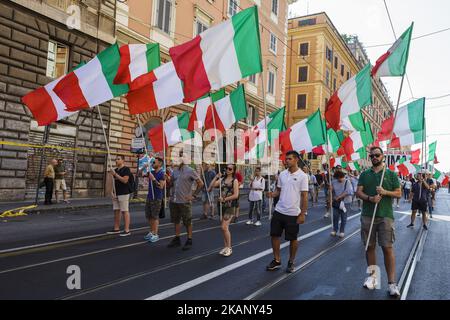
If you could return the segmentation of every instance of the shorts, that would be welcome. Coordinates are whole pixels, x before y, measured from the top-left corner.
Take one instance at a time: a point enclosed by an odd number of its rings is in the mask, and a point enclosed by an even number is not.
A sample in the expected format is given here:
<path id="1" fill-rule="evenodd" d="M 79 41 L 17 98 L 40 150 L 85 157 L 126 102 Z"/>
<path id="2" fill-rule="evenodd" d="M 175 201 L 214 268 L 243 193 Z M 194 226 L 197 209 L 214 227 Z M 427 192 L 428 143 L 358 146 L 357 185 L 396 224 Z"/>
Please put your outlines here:
<path id="1" fill-rule="evenodd" d="M 55 182 L 55 187 L 54 185 L 55 191 L 57 191 L 61 190 L 65 191 L 67 190 L 66 183 L 64 179 L 56 179 L 54 180 Z"/>
<path id="2" fill-rule="evenodd" d="M 115 199 L 113 199 L 113 210 L 119 210 L 122 212 L 129 212 L 129 202 L 130 194 L 125 194 L 127 195 L 120 195 Z"/>
<path id="3" fill-rule="evenodd" d="M 145 211 L 145 215 L 147 219 L 159 219 L 160 212 L 162 205 L 162 199 L 160 200 L 147 200 L 146 202 Z"/>
<path id="4" fill-rule="evenodd" d="M 413 200 L 411 206 L 411 210 L 419 210 L 421 212 L 427 212 L 428 207 L 428 203 L 423 203 L 416 201 Z"/>
<path id="5" fill-rule="evenodd" d="M 379 246 L 388 248 L 392 247 L 395 240 L 395 235 L 394 220 L 390 218 L 384 217 L 375 217 L 371 235 L 369 242 L 369 246 L 376 246 L 376 237 L 378 234 L 378 242 Z M 361 216 L 361 237 L 364 245 L 366 245 L 370 228 L 372 217 L 368 216 Z"/>
<path id="6" fill-rule="evenodd" d="M 285 215 L 275 211 L 272 217 L 271 222 L 270 237 L 281 237 L 283 229 L 285 233 L 285 240 L 290 241 L 297 240 L 299 231 L 299 225 L 297 222 L 297 216 L 291 216 Z"/>
<path id="7" fill-rule="evenodd" d="M 184 225 L 187 227 L 187 226 L 191 226 L 192 222 L 192 207 L 191 203 L 178 203 L 170 202 L 169 205 L 171 220 L 172 223 L 176 224 L 180 224 L 182 219 Z"/>

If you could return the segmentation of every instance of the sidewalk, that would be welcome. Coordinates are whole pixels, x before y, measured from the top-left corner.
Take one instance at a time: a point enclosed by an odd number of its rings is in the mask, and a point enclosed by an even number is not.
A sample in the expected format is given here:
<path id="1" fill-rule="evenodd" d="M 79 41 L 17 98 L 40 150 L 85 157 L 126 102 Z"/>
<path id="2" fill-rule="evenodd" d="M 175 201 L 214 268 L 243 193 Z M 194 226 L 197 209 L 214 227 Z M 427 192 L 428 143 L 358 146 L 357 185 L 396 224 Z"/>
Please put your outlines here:
<path id="1" fill-rule="evenodd" d="M 38 206 L 34 208 L 25 209 L 24 212 L 28 214 L 41 213 L 60 211 L 72 211 L 82 209 L 91 208 L 105 208 L 112 207 L 112 203 L 111 198 L 107 197 L 100 198 L 78 198 L 70 199 L 70 203 L 68 204 L 61 202 L 57 204 L 55 203 L 51 205 L 43 205 L 42 200 L 38 201 Z M 13 210 L 15 212 L 19 211 L 18 208 L 33 206 L 35 201 L 29 200 L 24 201 L 8 202 L 0 202 L 0 215 L 4 212 L 9 210 Z M 130 199 L 130 205 L 134 206 L 137 205 L 143 205 L 145 201 L 144 195 L 140 195 L 140 199 Z"/>

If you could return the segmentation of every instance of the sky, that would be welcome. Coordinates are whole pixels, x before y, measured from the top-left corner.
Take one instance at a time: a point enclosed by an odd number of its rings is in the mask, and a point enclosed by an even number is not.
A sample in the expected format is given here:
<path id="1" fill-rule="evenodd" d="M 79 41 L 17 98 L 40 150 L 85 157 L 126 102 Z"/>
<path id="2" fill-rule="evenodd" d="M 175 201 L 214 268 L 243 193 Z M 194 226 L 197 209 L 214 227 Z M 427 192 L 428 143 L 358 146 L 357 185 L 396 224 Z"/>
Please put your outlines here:
<path id="1" fill-rule="evenodd" d="M 436 169 L 445 172 L 450 172 L 450 30 L 446 31 L 412 41 L 407 69 L 407 74 L 411 87 L 411 91 L 405 78 L 401 98 L 401 106 L 415 98 L 427 97 L 425 113 L 427 132 L 427 145 L 437 140 L 437 158 L 440 163 L 435 165 Z M 394 43 L 395 39 L 383 0 L 299 0 L 289 7 L 290 17 L 300 16 L 325 11 L 328 15 L 340 33 L 356 34 L 365 46 Z M 398 38 L 410 25 L 414 20 L 413 38 L 440 30 L 450 28 L 450 0 L 410 0 L 406 1 L 394 0 L 385 0 Z M 392 101 L 397 102 L 401 79 L 400 77 L 386 78 L 382 78 L 388 91 Z M 366 48 L 369 57 L 373 66 L 377 59 L 389 49 L 390 45 L 380 47 Z M 419 149 L 421 145 L 412 146 L 412 150 Z M 448 95 L 444 98 L 432 99 L 432 98 Z"/>

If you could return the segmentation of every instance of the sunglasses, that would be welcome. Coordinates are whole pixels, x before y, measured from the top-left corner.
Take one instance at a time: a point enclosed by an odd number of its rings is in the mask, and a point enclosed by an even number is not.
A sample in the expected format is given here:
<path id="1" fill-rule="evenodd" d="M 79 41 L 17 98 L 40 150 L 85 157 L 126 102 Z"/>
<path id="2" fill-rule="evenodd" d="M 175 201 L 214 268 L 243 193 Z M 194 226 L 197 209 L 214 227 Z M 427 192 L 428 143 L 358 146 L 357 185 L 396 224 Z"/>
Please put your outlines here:
<path id="1" fill-rule="evenodd" d="M 227 167 L 228 172 L 229 171 L 233 171 L 233 168 Z"/>
<path id="2" fill-rule="evenodd" d="M 368 156 L 372 159 L 375 158 L 378 158 L 382 156 L 382 154 L 372 154 Z"/>

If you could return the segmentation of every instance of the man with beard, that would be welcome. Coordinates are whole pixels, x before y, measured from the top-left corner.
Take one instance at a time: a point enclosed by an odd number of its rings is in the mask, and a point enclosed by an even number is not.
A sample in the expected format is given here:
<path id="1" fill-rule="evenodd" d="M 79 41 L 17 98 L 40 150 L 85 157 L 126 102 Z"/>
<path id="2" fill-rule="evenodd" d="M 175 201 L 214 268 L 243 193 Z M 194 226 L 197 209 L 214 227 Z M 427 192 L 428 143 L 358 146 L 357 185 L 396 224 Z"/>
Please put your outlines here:
<path id="1" fill-rule="evenodd" d="M 376 240 L 378 237 L 378 243 L 382 248 L 384 257 L 386 272 L 388 276 L 388 290 L 390 295 L 397 297 L 400 295 L 399 289 L 396 283 L 395 260 L 393 245 L 395 239 L 394 228 L 394 218 L 392 206 L 392 198 L 401 198 L 401 188 L 396 173 L 386 168 L 386 171 L 380 188 L 380 184 L 384 168 L 384 157 L 382 149 L 378 147 L 372 147 L 370 150 L 370 157 L 373 167 L 361 173 L 358 184 L 357 195 L 363 202 L 363 207 L 361 217 L 361 233 L 362 239 L 365 245 L 369 241 L 369 245 L 366 254 L 367 264 L 372 273 L 366 280 L 364 284 L 365 288 L 372 290 L 378 287 L 378 280 L 375 272 L 376 260 Z M 376 204 L 378 204 L 372 229 L 369 240 L 369 232 Z"/>

